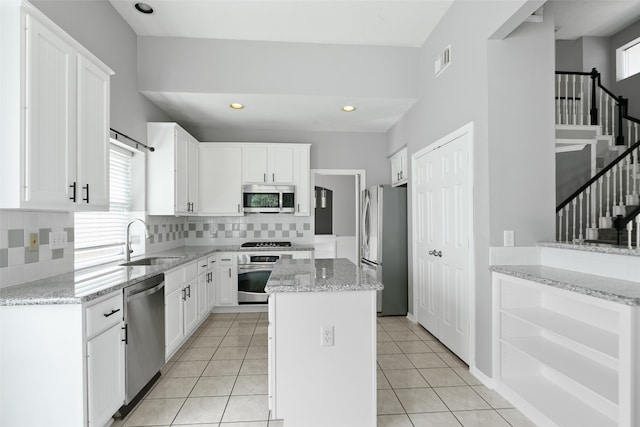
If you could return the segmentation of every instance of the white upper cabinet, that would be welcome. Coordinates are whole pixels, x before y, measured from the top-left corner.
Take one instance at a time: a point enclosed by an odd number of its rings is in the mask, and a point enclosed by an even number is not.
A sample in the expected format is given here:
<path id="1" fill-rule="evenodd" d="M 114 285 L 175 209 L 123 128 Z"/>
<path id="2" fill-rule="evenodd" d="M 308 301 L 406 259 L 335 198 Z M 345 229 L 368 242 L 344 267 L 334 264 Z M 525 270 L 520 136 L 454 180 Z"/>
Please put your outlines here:
<path id="1" fill-rule="evenodd" d="M 0 151 L 0 208 L 28 208 L 53 210 L 102 209 L 109 206 L 108 166 L 109 116 L 109 80 L 113 72 L 99 60 L 30 4 L 15 2 L 0 2 L 2 10 L 2 24 L 0 30 L 2 53 L 0 88 L 0 107 L 3 121 Z"/>
<path id="2" fill-rule="evenodd" d="M 310 145 L 306 144 L 296 144 L 294 150 L 294 169 L 295 199 L 296 204 L 295 215 L 298 216 L 310 216 L 310 196 L 311 192 L 310 185 Z"/>
<path id="3" fill-rule="evenodd" d="M 147 168 L 147 209 L 149 215 L 194 215 L 198 213 L 199 205 L 198 200 L 199 194 L 198 190 L 199 142 L 176 123 L 147 123 L 148 144 L 156 149 L 148 155 Z"/>
<path id="4" fill-rule="evenodd" d="M 242 182 L 247 184 L 252 183 L 284 184 L 292 184 L 294 180 L 294 151 L 291 144 L 265 144 L 242 144 L 243 149 L 242 158 Z"/>
<path id="5" fill-rule="evenodd" d="M 399 186 L 407 183 L 408 174 L 407 159 L 407 149 L 406 147 L 401 150 L 392 156 L 390 160 L 391 162 L 392 186 Z"/>
<path id="6" fill-rule="evenodd" d="M 236 216 L 243 215 L 242 206 L 242 148 L 241 144 L 225 143 L 201 143 L 200 148 L 200 181 L 200 211 L 201 215 L 224 216 Z"/>

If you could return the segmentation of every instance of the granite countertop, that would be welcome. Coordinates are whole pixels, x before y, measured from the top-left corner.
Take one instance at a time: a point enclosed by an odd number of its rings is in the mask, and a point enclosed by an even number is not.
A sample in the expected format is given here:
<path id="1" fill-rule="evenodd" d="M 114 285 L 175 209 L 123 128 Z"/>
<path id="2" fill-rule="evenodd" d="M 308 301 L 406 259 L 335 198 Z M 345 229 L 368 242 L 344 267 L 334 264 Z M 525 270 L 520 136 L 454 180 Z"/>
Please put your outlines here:
<path id="1" fill-rule="evenodd" d="M 314 251 L 313 245 L 302 245 L 283 248 L 242 248 L 238 245 L 226 245 L 224 246 L 187 246 L 134 258 L 132 260 L 149 257 L 176 257 L 161 265 L 147 266 L 121 266 L 121 261 L 50 277 L 5 288 L 0 289 L 0 306 L 31 305 L 81 304 L 126 287 L 216 252 L 295 251 Z"/>
<path id="2" fill-rule="evenodd" d="M 640 282 L 627 281 L 583 273 L 541 265 L 510 265 L 508 266 L 495 266 L 489 267 L 492 271 L 551 286 L 586 295 L 630 306 L 640 306 Z"/>
<path id="3" fill-rule="evenodd" d="M 632 256 L 640 256 L 640 250 L 636 249 L 629 249 L 628 247 L 597 243 L 578 243 L 556 242 L 538 242 L 536 246 L 543 247 L 576 250 L 580 251 L 602 253 Z"/>
<path id="4" fill-rule="evenodd" d="M 265 288 L 265 293 L 302 292 L 325 292 L 348 291 L 377 291 L 383 289 L 383 285 L 365 273 L 362 269 L 346 259 L 318 259 L 314 260 L 300 259 L 291 260 L 287 259 L 278 261 L 275 265 Z"/>

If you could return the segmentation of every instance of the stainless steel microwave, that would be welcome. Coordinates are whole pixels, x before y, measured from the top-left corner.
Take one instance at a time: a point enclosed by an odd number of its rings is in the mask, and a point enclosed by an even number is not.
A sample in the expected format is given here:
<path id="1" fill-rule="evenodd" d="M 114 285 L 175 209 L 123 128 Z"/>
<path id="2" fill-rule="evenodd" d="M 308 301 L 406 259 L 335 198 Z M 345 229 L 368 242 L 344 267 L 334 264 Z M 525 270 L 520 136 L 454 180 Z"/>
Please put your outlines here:
<path id="1" fill-rule="evenodd" d="M 295 213 L 295 186 L 291 185 L 243 185 L 243 207 L 245 213 Z"/>

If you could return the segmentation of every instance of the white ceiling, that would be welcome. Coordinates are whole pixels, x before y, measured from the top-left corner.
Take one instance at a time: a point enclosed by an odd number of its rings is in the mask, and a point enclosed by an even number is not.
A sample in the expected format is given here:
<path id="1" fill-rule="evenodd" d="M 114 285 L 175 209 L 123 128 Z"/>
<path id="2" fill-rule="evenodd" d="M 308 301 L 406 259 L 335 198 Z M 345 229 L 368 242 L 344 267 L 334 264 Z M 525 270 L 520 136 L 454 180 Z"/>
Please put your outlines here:
<path id="1" fill-rule="evenodd" d="M 612 35 L 636 21 L 640 18 L 640 0 L 553 0 L 556 31 L 556 39 L 573 40 L 583 36 L 594 36 L 607 37 Z"/>
<path id="2" fill-rule="evenodd" d="M 108 0 L 139 36 L 152 36 L 310 43 L 418 47 L 422 45 L 454 0 L 403 0 L 381 1 L 357 0 L 284 0 L 144 0 L 154 8 L 154 14 L 144 15 L 134 9 L 135 0 Z M 294 96 L 275 93 L 270 95 L 256 94 L 144 92 L 153 102 L 181 123 L 202 127 L 345 131 L 385 132 L 412 106 L 416 99 L 349 98 L 349 103 L 356 104 L 358 109 L 352 113 L 343 113 L 338 108 L 346 103 L 346 98 L 337 96 Z M 640 0 L 553 0 L 558 39 L 574 39 L 583 35 L 609 36 L 640 18 Z M 239 101 L 246 103 L 247 109 L 238 111 L 229 109 L 227 104 Z"/>

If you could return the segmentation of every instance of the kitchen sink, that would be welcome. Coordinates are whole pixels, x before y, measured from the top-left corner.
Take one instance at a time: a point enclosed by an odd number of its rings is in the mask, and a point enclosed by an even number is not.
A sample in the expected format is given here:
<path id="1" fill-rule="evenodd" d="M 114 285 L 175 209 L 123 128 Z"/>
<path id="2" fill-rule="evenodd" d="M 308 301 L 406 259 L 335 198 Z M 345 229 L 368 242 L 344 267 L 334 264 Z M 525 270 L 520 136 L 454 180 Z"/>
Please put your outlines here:
<path id="1" fill-rule="evenodd" d="M 161 265 L 173 262 L 181 258 L 182 257 L 148 257 L 120 264 L 122 266 L 152 266 Z"/>

